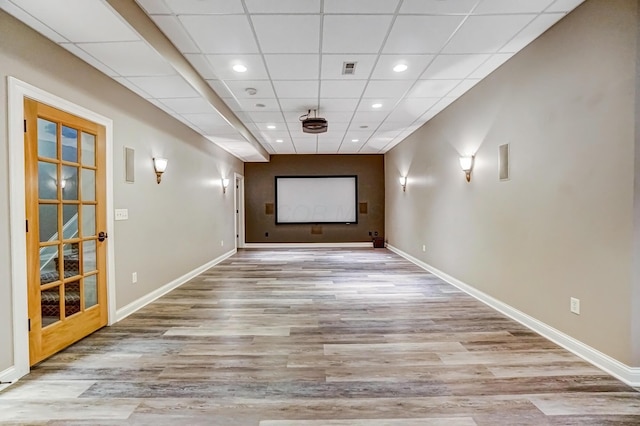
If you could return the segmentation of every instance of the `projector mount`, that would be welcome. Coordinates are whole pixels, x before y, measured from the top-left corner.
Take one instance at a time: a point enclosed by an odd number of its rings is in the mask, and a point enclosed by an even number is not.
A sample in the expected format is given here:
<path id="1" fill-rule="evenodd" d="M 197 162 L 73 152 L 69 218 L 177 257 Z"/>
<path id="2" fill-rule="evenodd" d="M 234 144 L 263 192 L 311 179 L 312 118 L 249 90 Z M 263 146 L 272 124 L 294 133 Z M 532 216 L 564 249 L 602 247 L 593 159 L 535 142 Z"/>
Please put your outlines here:
<path id="1" fill-rule="evenodd" d="M 307 114 L 304 114 L 299 117 L 299 119 L 302 123 L 302 129 L 304 133 L 317 134 L 327 132 L 328 128 L 328 123 L 326 119 L 317 116 L 317 110 L 313 109 L 313 117 L 311 117 L 311 109 L 309 109 Z"/>

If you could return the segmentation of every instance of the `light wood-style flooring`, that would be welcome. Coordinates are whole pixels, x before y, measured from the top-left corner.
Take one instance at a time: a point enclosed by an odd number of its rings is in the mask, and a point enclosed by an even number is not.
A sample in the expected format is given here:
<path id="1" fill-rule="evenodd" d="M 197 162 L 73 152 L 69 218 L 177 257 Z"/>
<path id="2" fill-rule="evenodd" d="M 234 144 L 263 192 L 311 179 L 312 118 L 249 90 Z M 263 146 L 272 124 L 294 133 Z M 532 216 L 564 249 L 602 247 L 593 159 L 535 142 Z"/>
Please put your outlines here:
<path id="1" fill-rule="evenodd" d="M 0 423 L 46 425 L 122 425 L 126 424 L 173 425 L 335 426 L 354 425 L 385 426 L 560 425 L 640 425 L 640 393 L 389 251 L 372 249 L 316 249 L 244 250 L 115 325 L 103 329 L 33 368 L 32 373 L 0 394 Z"/>

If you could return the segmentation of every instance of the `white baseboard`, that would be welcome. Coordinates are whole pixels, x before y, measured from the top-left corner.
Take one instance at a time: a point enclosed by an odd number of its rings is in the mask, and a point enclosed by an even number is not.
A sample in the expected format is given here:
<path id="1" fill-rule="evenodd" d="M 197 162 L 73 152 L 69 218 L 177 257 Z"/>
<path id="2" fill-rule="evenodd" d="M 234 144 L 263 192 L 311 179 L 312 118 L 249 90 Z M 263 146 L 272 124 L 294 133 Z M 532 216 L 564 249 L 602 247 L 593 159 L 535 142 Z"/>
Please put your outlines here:
<path id="1" fill-rule="evenodd" d="M 237 250 L 234 249 L 205 264 L 172 281 L 152 292 L 132 302 L 116 311 L 116 322 L 120 321 L 130 315 L 178 287 L 207 270 L 235 254 Z"/>
<path id="2" fill-rule="evenodd" d="M 344 243 L 245 243 L 244 248 L 369 248 L 373 247 L 373 242 L 346 242 Z"/>
<path id="3" fill-rule="evenodd" d="M 19 375 L 17 369 L 13 366 L 0 372 L 0 391 L 1 391 L 8 387 L 12 384 L 16 382 L 20 377 L 25 374 Z"/>
<path id="4" fill-rule="evenodd" d="M 447 274 L 391 245 L 387 244 L 388 249 L 437 276 L 446 282 L 456 287 L 483 303 L 568 350 L 581 358 L 633 387 L 640 387 L 640 368 L 630 367 L 611 357 L 558 330 L 530 316 Z"/>

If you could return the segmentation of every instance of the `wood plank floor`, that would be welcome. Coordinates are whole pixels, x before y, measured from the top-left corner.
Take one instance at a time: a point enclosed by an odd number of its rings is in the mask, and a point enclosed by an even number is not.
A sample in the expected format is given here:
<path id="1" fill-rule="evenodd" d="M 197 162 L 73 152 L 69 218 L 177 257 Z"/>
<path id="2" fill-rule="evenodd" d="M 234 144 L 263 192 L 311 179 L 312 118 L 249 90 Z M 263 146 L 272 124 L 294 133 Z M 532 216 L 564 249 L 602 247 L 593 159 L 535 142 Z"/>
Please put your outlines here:
<path id="1" fill-rule="evenodd" d="M 640 425 L 640 393 L 385 249 L 340 249 L 282 250 L 244 250 L 112 327 L 105 328 L 33 368 L 31 374 L 0 394 L 0 422 L 4 424 L 57 425 L 117 425 L 128 424 L 171 425 L 339 426 L 348 425 L 392 426 L 437 425 Z"/>

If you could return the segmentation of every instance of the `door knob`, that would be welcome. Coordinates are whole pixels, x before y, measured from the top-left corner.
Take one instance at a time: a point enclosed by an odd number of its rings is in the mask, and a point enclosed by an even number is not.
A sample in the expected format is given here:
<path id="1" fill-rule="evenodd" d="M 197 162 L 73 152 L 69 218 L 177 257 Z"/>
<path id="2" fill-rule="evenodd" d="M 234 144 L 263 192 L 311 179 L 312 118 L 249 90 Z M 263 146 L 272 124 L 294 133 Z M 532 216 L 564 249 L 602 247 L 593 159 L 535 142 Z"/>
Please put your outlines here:
<path id="1" fill-rule="evenodd" d="M 101 232 L 98 233 L 98 241 L 102 242 L 106 239 L 108 238 L 108 237 L 107 233 L 101 231 Z"/>

